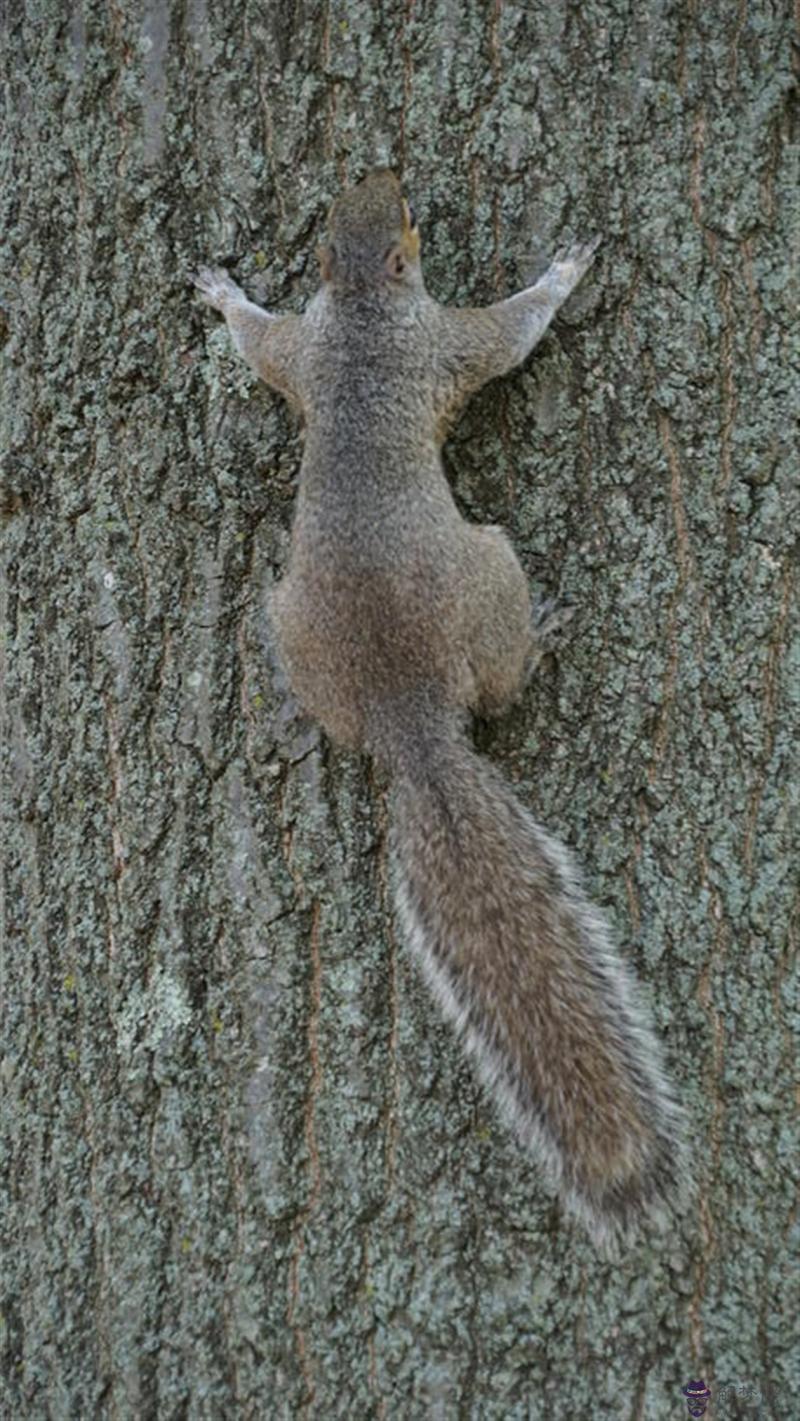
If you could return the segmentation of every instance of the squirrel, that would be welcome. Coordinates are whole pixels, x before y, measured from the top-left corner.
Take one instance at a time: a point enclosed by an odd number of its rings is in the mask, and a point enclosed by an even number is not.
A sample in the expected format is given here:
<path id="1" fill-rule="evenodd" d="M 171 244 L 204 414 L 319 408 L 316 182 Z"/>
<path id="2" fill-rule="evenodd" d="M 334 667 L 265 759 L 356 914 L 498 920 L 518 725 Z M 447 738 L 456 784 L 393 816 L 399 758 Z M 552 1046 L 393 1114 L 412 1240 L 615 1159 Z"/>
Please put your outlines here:
<path id="1" fill-rule="evenodd" d="M 465 732 L 468 713 L 497 716 L 518 699 L 548 637 L 566 618 L 557 606 L 532 614 L 526 577 L 507 537 L 498 527 L 469 525 L 459 513 L 445 476 L 439 450 L 456 413 L 473 391 L 524 361 L 592 263 L 598 240 L 561 250 L 537 284 L 485 308 L 442 307 L 425 291 L 417 220 L 396 175 L 383 168 L 341 194 L 330 209 L 327 241 L 318 251 L 323 285 L 302 314 L 274 315 L 252 303 L 224 270 L 204 268 L 192 279 L 204 301 L 224 315 L 235 347 L 257 374 L 302 414 L 305 438 L 288 569 L 272 594 L 270 612 L 282 660 L 299 701 L 336 743 L 374 756 L 391 778 L 391 847 L 395 906 L 403 932 L 435 995 L 524 1146 L 536 1152 L 567 1209 L 578 1216 L 601 1248 L 629 1234 L 647 1216 L 662 1217 L 678 1187 L 681 1114 L 661 1062 L 660 1048 L 599 911 L 587 901 L 568 851 L 541 828 L 499 773 L 473 750 Z"/>

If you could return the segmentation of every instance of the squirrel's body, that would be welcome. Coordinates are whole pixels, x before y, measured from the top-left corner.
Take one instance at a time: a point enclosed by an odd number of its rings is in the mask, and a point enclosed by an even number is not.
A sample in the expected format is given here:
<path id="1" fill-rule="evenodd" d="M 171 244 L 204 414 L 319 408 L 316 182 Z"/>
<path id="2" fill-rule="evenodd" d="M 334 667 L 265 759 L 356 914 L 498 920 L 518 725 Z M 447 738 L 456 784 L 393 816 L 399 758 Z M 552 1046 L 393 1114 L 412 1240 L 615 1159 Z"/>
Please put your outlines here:
<path id="1" fill-rule="evenodd" d="M 463 729 L 467 711 L 498 714 L 519 694 L 547 631 L 559 618 L 532 619 L 526 580 L 509 542 L 499 529 L 469 525 L 455 508 L 439 451 L 450 421 L 470 392 L 524 359 L 591 261 L 594 246 L 575 248 L 555 262 L 536 286 L 488 309 L 457 310 L 437 305 L 423 288 L 416 225 L 394 175 L 378 172 L 341 197 L 331 210 L 331 242 L 321 253 L 324 285 L 302 316 L 274 317 L 254 306 L 223 272 L 203 271 L 196 280 L 204 298 L 224 312 L 236 345 L 262 378 L 286 395 L 305 417 L 305 443 L 288 570 L 273 596 L 272 613 L 281 652 L 297 696 L 337 742 L 373 754 L 393 777 L 392 837 L 397 905 L 407 937 L 447 1015 L 453 1020 L 524 1142 L 537 1145 L 565 1197 L 599 1238 L 614 1233 L 668 1194 L 675 1181 L 679 1115 L 659 1063 L 659 1050 L 598 915 L 582 896 L 567 852 L 541 829 L 498 774 L 470 748 Z"/>
<path id="2" fill-rule="evenodd" d="M 422 685 L 437 685 L 446 704 L 478 708 L 476 674 L 469 664 L 480 646 L 479 625 L 489 619 L 491 652 L 511 681 L 505 700 L 519 687 L 530 636 L 529 596 L 524 575 L 503 533 L 470 526 L 458 512 L 442 467 L 440 448 L 444 431 L 430 384 L 431 353 L 436 347 L 438 306 L 420 289 L 402 306 L 391 294 L 357 293 L 342 301 L 324 289 L 311 306 L 313 340 L 308 350 L 305 442 L 289 569 L 273 600 L 273 617 L 294 690 L 335 741 L 388 758 L 374 721 L 379 705 Z M 517 647 L 516 666 L 509 668 L 502 644 Z M 486 550 L 498 575 L 487 578 Z"/>

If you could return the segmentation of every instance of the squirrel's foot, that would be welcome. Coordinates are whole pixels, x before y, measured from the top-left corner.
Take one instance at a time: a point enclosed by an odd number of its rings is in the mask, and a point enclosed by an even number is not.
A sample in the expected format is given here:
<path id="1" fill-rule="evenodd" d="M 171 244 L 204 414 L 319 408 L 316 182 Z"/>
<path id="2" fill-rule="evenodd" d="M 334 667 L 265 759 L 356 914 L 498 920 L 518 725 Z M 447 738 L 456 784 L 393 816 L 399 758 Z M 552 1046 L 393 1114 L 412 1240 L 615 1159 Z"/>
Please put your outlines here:
<path id="1" fill-rule="evenodd" d="M 528 683 L 543 657 L 549 650 L 548 642 L 552 637 L 563 629 L 574 617 L 576 609 L 573 605 L 561 603 L 554 599 L 546 599 L 532 608 L 530 628 L 531 636 L 530 648 L 525 670 L 525 682 Z"/>
<path id="2" fill-rule="evenodd" d="M 246 299 L 242 290 L 228 275 L 223 268 L 203 268 L 193 275 L 192 280 L 201 297 L 207 304 L 224 313 L 227 305 Z"/>
<path id="3" fill-rule="evenodd" d="M 533 607 L 531 615 L 531 630 L 535 639 L 541 640 L 560 630 L 571 621 L 577 610 L 574 605 L 560 602 L 555 599 L 546 599 Z"/>
<path id="4" fill-rule="evenodd" d="M 592 263 L 602 237 L 596 236 L 587 243 L 575 243 L 558 251 L 553 259 L 549 272 L 572 288 L 579 282 Z"/>

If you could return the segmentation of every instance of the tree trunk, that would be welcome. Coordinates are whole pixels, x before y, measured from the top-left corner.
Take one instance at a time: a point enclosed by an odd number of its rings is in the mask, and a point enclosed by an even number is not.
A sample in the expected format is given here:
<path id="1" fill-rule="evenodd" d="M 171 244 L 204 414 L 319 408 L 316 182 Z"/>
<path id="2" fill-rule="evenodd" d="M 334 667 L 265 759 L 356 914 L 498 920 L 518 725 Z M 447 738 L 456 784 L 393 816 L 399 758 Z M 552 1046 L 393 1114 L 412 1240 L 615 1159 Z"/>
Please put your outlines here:
<path id="1" fill-rule="evenodd" d="M 3 1418 L 95 1418 L 671 1418 L 686 1414 L 683 1385 L 704 1377 L 716 1416 L 796 1417 L 800 1386 L 790 1353 L 798 1309 L 789 1289 L 798 1154 L 791 1102 L 800 667 L 797 608 L 798 122 L 789 4 L 436 0 L 320 3 L 6 0 L 3 33 L 3 706 Z M 646 992 L 692 1124 L 697 1203 L 678 1230 L 643 1240 L 612 1265 L 569 1223 L 493 1111 L 396 938 L 387 889 L 386 787 L 366 762 L 332 748 L 296 710 L 275 660 L 264 596 L 285 563 L 301 439 L 285 406 L 246 373 L 220 323 L 195 301 L 186 280 L 199 261 L 225 263 L 256 300 L 298 310 L 317 286 L 314 252 L 328 202 L 345 182 L 386 161 L 402 172 L 422 226 L 428 287 L 443 302 L 487 302 L 533 279 L 564 240 L 603 232 L 597 268 L 525 368 L 473 400 L 445 453 L 457 501 L 470 519 L 507 526 L 539 596 L 561 594 L 579 611 L 518 711 L 476 737 L 548 828 L 573 846 Z"/>

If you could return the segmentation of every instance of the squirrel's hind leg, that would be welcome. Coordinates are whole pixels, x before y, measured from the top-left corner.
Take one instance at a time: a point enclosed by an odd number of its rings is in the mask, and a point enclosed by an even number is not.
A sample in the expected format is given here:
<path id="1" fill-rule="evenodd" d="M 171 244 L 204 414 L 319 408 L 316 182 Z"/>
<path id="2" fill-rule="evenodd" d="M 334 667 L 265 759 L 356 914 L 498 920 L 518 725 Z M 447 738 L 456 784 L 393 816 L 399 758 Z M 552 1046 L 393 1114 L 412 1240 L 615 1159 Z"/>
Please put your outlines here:
<path id="1" fill-rule="evenodd" d="M 530 621 L 530 641 L 524 676 L 524 686 L 529 684 L 540 662 L 549 649 L 552 637 L 562 630 L 572 619 L 576 610 L 574 606 L 559 602 L 554 599 L 546 599 L 533 608 Z"/>
<path id="2" fill-rule="evenodd" d="M 527 681 L 527 664 L 531 647 L 531 616 L 529 591 L 525 575 L 506 535 L 498 528 L 491 526 L 470 527 L 467 550 L 468 594 L 464 599 L 465 631 L 470 685 L 467 700 L 470 709 L 482 716 L 501 716 L 520 696 Z"/>
<path id="3" fill-rule="evenodd" d="M 470 527 L 468 549 L 470 594 L 464 599 L 469 677 L 467 703 L 472 711 L 483 716 L 500 716 L 520 698 L 555 636 L 574 616 L 575 608 L 549 599 L 532 607 L 526 578 L 509 540 L 500 528 L 488 526 Z"/>

